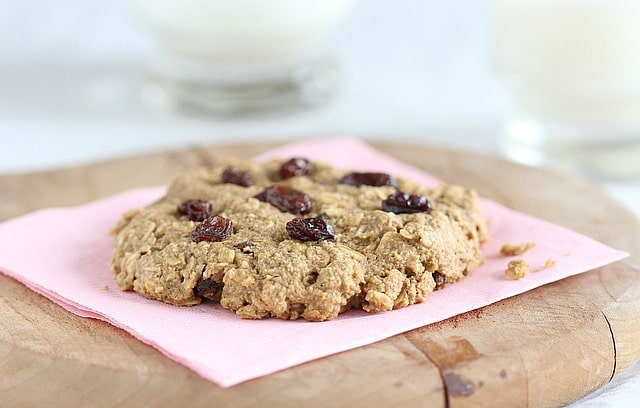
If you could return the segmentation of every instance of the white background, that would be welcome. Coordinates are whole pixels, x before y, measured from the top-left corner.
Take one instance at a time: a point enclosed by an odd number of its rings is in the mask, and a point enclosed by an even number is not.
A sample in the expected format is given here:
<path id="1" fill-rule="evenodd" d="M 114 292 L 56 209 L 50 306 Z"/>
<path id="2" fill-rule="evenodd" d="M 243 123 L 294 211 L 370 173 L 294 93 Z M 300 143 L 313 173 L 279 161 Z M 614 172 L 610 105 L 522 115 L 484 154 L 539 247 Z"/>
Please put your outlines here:
<path id="1" fill-rule="evenodd" d="M 411 0 L 394 1 L 374 0 L 361 1 L 332 41 L 330 50 L 343 64 L 343 86 L 339 98 L 322 108 L 288 116 L 279 115 L 238 120 L 183 116 L 150 108 L 140 101 L 146 65 L 153 53 L 153 44 L 130 17 L 122 0 L 26 0 L 20 1 L 0 0 L 0 113 L 0 174 L 23 172 L 62 167 L 127 155 L 205 144 L 273 139 L 287 140 L 326 135 L 357 135 L 369 140 L 389 140 L 428 144 L 489 153 L 497 152 L 496 139 L 504 120 L 515 111 L 507 89 L 491 69 L 485 2 L 476 0 L 429 1 Z M 576 405 L 582 406 L 633 406 L 640 383 L 640 363 L 606 387 Z M 602 183 L 602 187 L 640 214 L 640 180 L 626 183 Z"/>

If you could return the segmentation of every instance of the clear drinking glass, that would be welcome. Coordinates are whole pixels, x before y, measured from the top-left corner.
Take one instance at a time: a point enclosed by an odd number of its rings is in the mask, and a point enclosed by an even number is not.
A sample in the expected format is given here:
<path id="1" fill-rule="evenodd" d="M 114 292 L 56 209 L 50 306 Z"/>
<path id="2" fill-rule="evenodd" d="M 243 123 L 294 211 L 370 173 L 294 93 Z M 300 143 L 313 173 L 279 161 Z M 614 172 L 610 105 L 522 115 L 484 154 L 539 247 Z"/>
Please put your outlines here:
<path id="1" fill-rule="evenodd" d="M 160 51 L 150 70 L 150 86 L 145 94 L 147 99 L 153 103 L 181 110 L 196 111 L 225 115 L 268 110 L 296 109 L 301 107 L 320 104 L 330 99 L 335 93 L 340 73 L 335 61 L 325 55 L 327 42 L 334 30 L 351 8 L 353 0 L 300 1 L 296 0 L 129 0 L 132 10 L 157 43 Z"/>
<path id="2" fill-rule="evenodd" d="M 501 145 L 507 156 L 517 161 L 534 165 L 549 165 L 583 173 L 594 178 L 607 179 L 640 178 L 640 0 L 489 0 L 495 64 L 510 85 L 520 109 L 519 114 L 507 123 Z"/>

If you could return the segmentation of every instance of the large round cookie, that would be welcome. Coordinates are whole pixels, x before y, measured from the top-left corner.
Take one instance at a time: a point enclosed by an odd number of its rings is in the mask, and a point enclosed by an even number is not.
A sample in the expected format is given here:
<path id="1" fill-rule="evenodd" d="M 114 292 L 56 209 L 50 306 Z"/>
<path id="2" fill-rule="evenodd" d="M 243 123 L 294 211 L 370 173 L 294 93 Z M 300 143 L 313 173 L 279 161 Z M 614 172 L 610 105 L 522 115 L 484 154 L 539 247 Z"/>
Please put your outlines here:
<path id="1" fill-rule="evenodd" d="M 284 161 L 273 161 L 268 163 L 236 162 L 212 168 L 201 168 L 181 174 L 173 182 L 164 198 L 146 208 L 128 213 L 115 230 L 113 268 L 119 288 L 133 290 L 146 297 L 178 305 L 195 305 L 206 299 L 214 300 L 244 318 L 276 317 L 286 319 L 328 320 L 351 308 L 361 308 L 369 312 L 391 310 L 424 301 L 431 291 L 458 280 L 482 261 L 479 245 L 487 238 L 485 222 L 479 210 L 475 191 L 453 185 L 427 188 L 402 179 L 379 186 L 345 184 L 340 182 L 350 172 L 334 169 L 322 163 L 314 163 L 306 174 L 291 176 L 291 172 L 281 172 Z M 202 230 L 202 218 L 179 209 L 183 202 L 194 199 L 210 202 L 206 215 L 231 222 L 230 236 L 218 237 L 219 241 L 200 240 L 196 228 Z M 334 239 L 306 241 L 291 237 L 286 226 L 293 218 L 316 218 L 333 227 Z M 269 202 L 262 191 L 273 185 L 290 187 L 308 195 L 312 208 L 281 209 Z M 382 202 L 397 191 L 428 197 L 431 211 L 397 213 L 383 210 Z"/>

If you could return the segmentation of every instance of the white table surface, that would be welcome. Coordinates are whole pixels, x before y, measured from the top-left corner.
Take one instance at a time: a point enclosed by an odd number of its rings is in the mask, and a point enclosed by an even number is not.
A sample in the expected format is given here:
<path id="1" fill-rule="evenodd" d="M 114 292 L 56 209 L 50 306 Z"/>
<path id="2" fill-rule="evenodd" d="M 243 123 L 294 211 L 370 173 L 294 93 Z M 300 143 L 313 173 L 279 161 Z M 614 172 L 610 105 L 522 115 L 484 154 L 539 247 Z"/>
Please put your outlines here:
<path id="1" fill-rule="evenodd" d="M 143 104 L 140 97 L 147 62 L 153 54 L 153 45 L 128 14 L 123 0 L 57 0 L 0 0 L 0 128 L 0 175 L 57 168 L 141 153 L 206 144 L 263 140 L 291 140 L 329 135 L 357 135 L 369 140 L 395 140 L 490 153 L 497 152 L 496 138 L 503 122 L 515 109 L 506 88 L 491 69 L 485 3 L 477 0 L 428 1 L 414 0 L 389 1 L 377 0 L 361 1 L 331 43 L 331 51 L 342 63 L 344 80 L 341 94 L 334 102 L 318 109 L 297 114 L 227 120 L 185 116 L 155 110 Z M 595 392 L 572 405 L 578 407 L 609 407 L 639 406 L 636 397 L 640 388 L 640 363 Z M 605 190 L 640 216 L 640 180 L 623 183 L 599 183 Z"/>

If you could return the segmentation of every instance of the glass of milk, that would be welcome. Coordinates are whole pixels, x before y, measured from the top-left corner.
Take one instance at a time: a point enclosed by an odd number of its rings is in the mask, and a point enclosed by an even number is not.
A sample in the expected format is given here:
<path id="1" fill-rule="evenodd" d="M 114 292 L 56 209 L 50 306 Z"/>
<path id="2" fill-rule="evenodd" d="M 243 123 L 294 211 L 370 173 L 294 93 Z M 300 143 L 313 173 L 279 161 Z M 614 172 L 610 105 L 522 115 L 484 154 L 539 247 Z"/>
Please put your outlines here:
<path id="1" fill-rule="evenodd" d="M 592 177 L 611 179 L 640 178 L 640 0 L 489 0 L 495 64 L 510 85 L 522 112 L 507 124 L 502 146 L 509 157 L 524 163 L 536 165 L 553 165 L 579 171 Z"/>
<path id="2" fill-rule="evenodd" d="M 292 0 L 129 0 L 133 12 L 156 40 L 160 53 L 152 65 L 150 86 L 145 93 L 146 99 L 153 103 L 180 110 L 195 111 L 225 115 L 233 115 L 247 112 L 288 109 L 320 104 L 330 99 L 335 94 L 339 73 L 335 61 L 325 55 L 327 43 L 332 33 L 351 8 L 353 0 L 324 0 L 320 1 Z"/>

